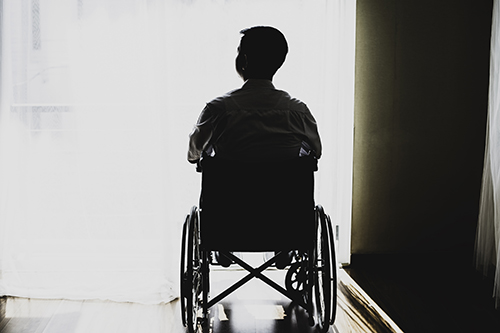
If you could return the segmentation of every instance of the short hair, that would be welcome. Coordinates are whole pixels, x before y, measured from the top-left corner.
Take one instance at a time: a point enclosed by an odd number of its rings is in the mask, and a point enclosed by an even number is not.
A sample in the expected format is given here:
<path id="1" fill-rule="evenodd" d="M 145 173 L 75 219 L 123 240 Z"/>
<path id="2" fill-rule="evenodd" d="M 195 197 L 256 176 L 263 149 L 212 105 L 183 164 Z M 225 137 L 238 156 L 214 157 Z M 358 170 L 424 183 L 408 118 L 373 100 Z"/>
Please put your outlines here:
<path id="1" fill-rule="evenodd" d="M 264 71 L 274 74 L 282 65 L 284 63 L 288 50 L 288 45 L 285 37 L 277 28 L 266 26 L 256 26 L 239 31 L 242 35 L 240 45 L 240 52 L 245 54 Z"/>

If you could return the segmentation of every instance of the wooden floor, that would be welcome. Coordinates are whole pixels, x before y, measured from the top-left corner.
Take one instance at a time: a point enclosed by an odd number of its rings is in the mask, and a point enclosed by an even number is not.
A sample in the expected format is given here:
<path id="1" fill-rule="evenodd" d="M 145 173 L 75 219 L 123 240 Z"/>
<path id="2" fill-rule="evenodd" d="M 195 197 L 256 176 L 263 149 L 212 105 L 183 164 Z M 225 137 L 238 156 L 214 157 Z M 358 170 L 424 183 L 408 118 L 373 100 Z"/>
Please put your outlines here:
<path id="1" fill-rule="evenodd" d="M 500 310 L 495 310 L 492 296 L 493 280 L 483 277 L 473 269 L 470 256 L 446 254 L 442 256 L 353 256 L 352 265 L 339 271 L 338 310 L 335 325 L 329 332 L 353 332 L 458 333 L 500 333 Z M 5 297 L 0 299 L 0 332 L 17 333 L 31 332 L 40 333 L 72 333 L 76 332 L 111 333 L 144 332 L 148 333 L 165 332 L 171 333 L 185 332 L 180 319 L 180 306 L 178 301 L 160 305 L 146 305 L 97 301 L 42 300 Z M 297 332 L 304 333 L 315 332 L 308 326 L 305 313 L 259 281 L 254 281 L 213 307 L 211 313 L 211 333 L 280 332 L 292 333 Z M 212 276 L 213 286 L 212 295 L 235 278 L 226 272 L 214 271 Z M 278 282 L 283 276 L 282 270 L 268 273 Z"/>
<path id="2" fill-rule="evenodd" d="M 396 323 L 406 333 L 445 333 L 449 332 L 458 333 L 500 333 L 500 310 L 495 310 L 493 298 L 493 283 L 492 278 L 485 278 L 473 268 L 472 250 L 464 253 L 459 252 L 425 255 L 352 255 L 352 264 L 345 270 Z"/>
<path id="3" fill-rule="evenodd" d="M 212 311 L 211 332 L 222 333 L 258 333 L 266 332 L 273 333 L 310 333 L 317 332 L 315 327 L 309 327 L 307 314 L 301 307 L 291 304 L 289 300 L 257 280 L 253 280 L 239 290 L 235 294 L 220 302 Z M 337 314 L 334 326 L 330 328 L 330 332 L 344 333 L 353 332 L 395 333 L 402 332 L 396 325 L 370 298 L 345 271 L 339 270 L 337 306 Z M 212 290 L 215 295 L 238 279 L 244 276 L 245 272 L 233 272 L 229 278 L 227 272 L 216 271 L 211 275 L 215 277 Z M 266 271 L 266 275 L 277 281 L 284 281 L 284 271 Z"/>
<path id="4" fill-rule="evenodd" d="M 158 305 L 147 305 L 101 301 L 39 300 L 7 297 L 0 299 L 0 332 L 11 333 L 72 333 L 81 332 L 104 333 L 121 332 L 169 333 L 186 332 L 181 323 L 179 302 L 175 301 L 168 304 Z M 304 333 L 315 332 L 314 328 L 308 327 L 306 313 L 299 307 L 291 305 L 289 301 L 260 281 L 253 280 L 212 308 L 210 315 L 211 319 L 210 332 L 215 333 L 246 332 L 293 333 Z M 391 320 L 351 278 L 345 271 L 339 269 L 338 308 L 335 324 L 329 332 L 374 332 L 402 332 Z M 212 281 L 212 296 L 224 289 L 244 272 L 233 270 L 214 270 L 211 275 Z M 284 271 L 270 270 L 265 274 L 279 283 L 283 282 Z"/>

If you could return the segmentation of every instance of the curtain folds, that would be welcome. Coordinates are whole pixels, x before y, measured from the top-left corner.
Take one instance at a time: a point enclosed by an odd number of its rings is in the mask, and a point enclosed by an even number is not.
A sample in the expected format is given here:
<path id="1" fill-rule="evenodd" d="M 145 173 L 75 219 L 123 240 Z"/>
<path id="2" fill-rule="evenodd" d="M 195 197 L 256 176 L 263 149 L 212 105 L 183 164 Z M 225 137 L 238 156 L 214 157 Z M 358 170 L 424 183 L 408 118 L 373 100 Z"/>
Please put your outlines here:
<path id="1" fill-rule="evenodd" d="M 168 302 L 178 296 L 178 275 L 181 226 L 190 207 L 198 203 L 200 176 L 186 160 L 188 134 L 206 101 L 242 85 L 233 67 L 241 29 L 255 25 L 272 25 L 283 31 L 289 42 L 290 52 L 284 67 L 276 74 L 275 85 L 306 102 L 318 121 L 325 151 L 317 178 L 317 199 L 332 216 L 333 223 L 340 225 L 339 262 L 349 262 L 353 117 L 355 0 L 326 1 L 284 0 L 271 1 L 91 0 L 1 0 L 0 132 L 0 294 L 25 297 L 111 300 L 150 303 Z"/>
<path id="2" fill-rule="evenodd" d="M 500 36 L 500 6 L 498 0 L 494 0 L 493 10 L 491 40 L 490 79 L 488 117 L 485 147 L 485 151 L 481 198 L 480 199 L 480 209 L 476 239 L 475 257 L 476 267 L 486 275 L 493 269 L 494 271 L 494 289 L 493 296 L 496 300 L 496 307 L 500 306 L 500 94 L 500 44 L 499 40 Z"/>

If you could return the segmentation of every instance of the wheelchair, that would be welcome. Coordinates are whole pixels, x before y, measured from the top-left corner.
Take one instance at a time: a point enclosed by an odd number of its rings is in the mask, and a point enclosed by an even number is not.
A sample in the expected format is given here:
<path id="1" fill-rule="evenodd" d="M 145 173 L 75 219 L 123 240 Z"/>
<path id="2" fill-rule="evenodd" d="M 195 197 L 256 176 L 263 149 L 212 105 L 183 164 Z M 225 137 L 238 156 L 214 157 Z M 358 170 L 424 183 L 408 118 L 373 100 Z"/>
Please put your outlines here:
<path id="1" fill-rule="evenodd" d="M 189 333 L 197 332 L 199 328 L 208 330 L 210 308 L 252 279 L 258 278 L 306 310 L 309 326 L 315 326 L 320 333 L 327 332 L 335 319 L 337 304 L 337 279 L 334 237 L 330 218 L 325 212 L 321 205 L 314 205 L 314 173 L 317 169 L 317 160 L 309 156 L 283 161 L 236 161 L 204 156 L 200 162 L 197 171 L 202 172 L 200 203 L 200 208 L 193 206 L 185 220 L 182 232 L 181 265 L 180 273 L 181 285 L 181 311 L 182 321 Z M 248 271 L 246 276 L 215 297 L 209 297 L 210 287 L 210 266 L 214 264 L 213 253 L 224 256 Z M 282 253 L 292 255 L 285 278 L 284 287 L 261 273 L 274 265 Z M 232 252 L 275 252 L 274 256 L 255 269 Z"/>

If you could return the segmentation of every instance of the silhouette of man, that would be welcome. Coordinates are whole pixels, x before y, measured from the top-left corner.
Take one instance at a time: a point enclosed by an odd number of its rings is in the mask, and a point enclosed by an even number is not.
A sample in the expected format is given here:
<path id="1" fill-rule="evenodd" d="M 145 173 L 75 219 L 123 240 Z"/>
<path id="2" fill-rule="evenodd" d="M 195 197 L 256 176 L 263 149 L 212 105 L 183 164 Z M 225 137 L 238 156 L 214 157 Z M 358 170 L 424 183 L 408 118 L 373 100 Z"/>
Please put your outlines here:
<path id="1" fill-rule="evenodd" d="M 272 82 L 274 75 L 284 62 L 288 51 L 287 41 L 280 31 L 272 27 L 258 26 L 239 31 L 242 35 L 235 62 L 236 70 L 244 81 L 243 86 L 209 102 L 202 111 L 189 139 L 188 162 L 197 163 L 204 152 L 210 156 L 216 155 L 224 158 L 236 160 L 260 160 L 289 159 L 313 154 L 318 160 L 321 156 L 321 144 L 316 122 L 308 108 L 303 102 L 290 96 L 287 92 L 276 89 Z M 276 262 L 277 268 L 284 268 L 290 261 L 291 253 L 283 253 Z M 222 265 L 227 267 L 231 264 L 230 260 L 216 252 L 216 259 Z"/>
<path id="2" fill-rule="evenodd" d="M 189 139 L 188 162 L 197 163 L 204 151 L 211 156 L 216 154 L 225 158 L 243 160 L 286 159 L 304 155 L 313 154 L 319 159 L 321 155 L 321 144 L 316 122 L 308 108 L 304 103 L 290 96 L 287 92 L 276 89 L 272 82 L 274 75 L 284 62 L 288 51 L 287 41 L 280 31 L 272 27 L 258 26 L 240 31 L 242 35 L 235 63 L 236 70 L 244 81 L 243 86 L 209 102 L 202 111 Z"/>

